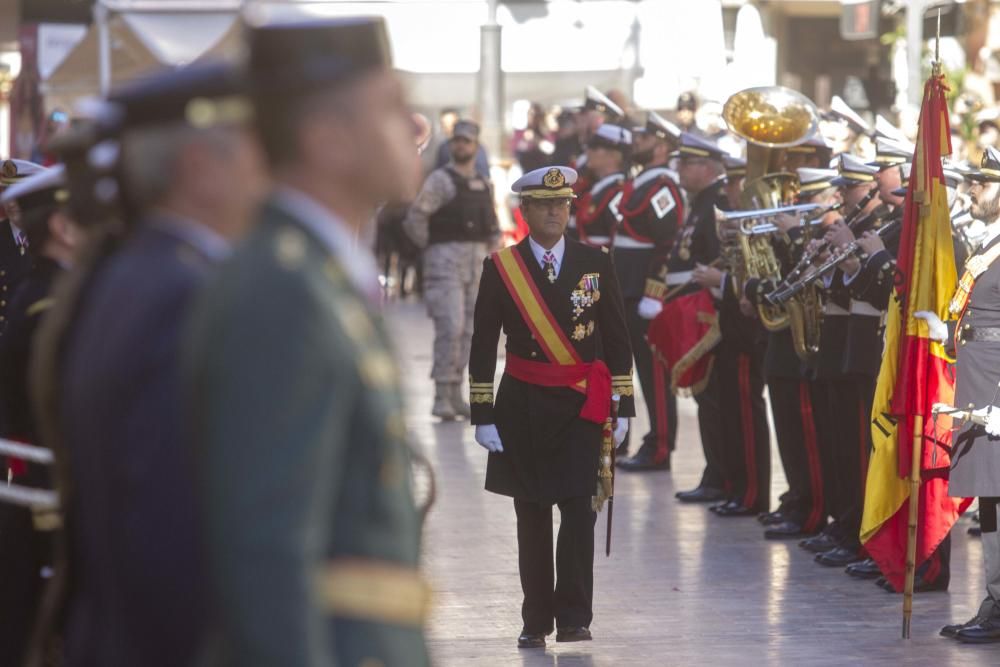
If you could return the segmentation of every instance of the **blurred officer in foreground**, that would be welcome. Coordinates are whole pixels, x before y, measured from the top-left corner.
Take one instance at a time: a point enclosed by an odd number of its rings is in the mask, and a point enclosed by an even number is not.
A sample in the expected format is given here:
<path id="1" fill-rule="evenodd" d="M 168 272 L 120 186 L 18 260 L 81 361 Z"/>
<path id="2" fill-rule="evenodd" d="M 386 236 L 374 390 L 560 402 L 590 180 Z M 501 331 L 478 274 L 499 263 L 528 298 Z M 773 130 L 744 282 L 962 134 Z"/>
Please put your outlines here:
<path id="1" fill-rule="evenodd" d="M 400 380 L 388 333 L 376 311 L 380 290 L 373 258 L 356 240 L 383 201 L 412 201 L 420 182 L 416 127 L 391 63 L 385 26 L 381 19 L 343 19 L 251 28 L 248 33 L 258 128 L 277 187 L 259 217 L 255 230 L 225 265 L 200 304 L 190 342 L 189 371 L 211 582 L 218 596 L 213 665 L 424 665 L 429 662 L 423 632 L 428 606 L 428 586 L 419 571 L 421 520 L 411 490 L 411 452 L 407 446 Z"/>
<path id="2" fill-rule="evenodd" d="M 38 173 L 6 189 L 0 199 L 5 204 L 15 202 L 19 210 L 19 223 L 34 265 L 16 293 L 2 298 L 10 301 L 7 332 L 0 340 L 0 408 L 3 412 L 1 437 L 31 444 L 38 443 L 38 433 L 28 397 L 28 366 L 38 325 L 53 303 L 50 293 L 54 279 L 72 264 L 80 232 L 65 208 L 67 194 L 64 171 L 61 165 Z M 4 579 L 0 589 L 0 654 L 16 666 L 21 664 L 41 597 L 44 583 L 51 574 L 53 532 L 59 529 L 61 522 L 58 512 L 0 503 L 0 570 Z M 9 459 L 10 476 L 17 485 L 51 489 L 51 479 L 47 469 L 38 464 Z"/>
<path id="3" fill-rule="evenodd" d="M 3 203 L 0 215 L 0 336 L 2 336 L 6 326 L 8 303 L 11 297 L 31 268 L 31 257 L 28 253 L 28 244 L 27 237 L 19 226 L 20 210 L 17 203 L 13 198 Z M 24 160 L 4 160 L 0 165 L 0 189 L 9 188 L 25 178 L 41 171 L 44 167 Z"/>
<path id="4" fill-rule="evenodd" d="M 467 418 L 472 414 L 462 395 L 461 387 L 471 342 L 474 304 L 484 259 L 490 248 L 500 239 L 491 183 L 476 172 L 474 160 L 479 142 L 479 127 L 471 121 L 461 120 L 455 126 L 450 140 L 451 160 L 449 164 L 431 173 L 403 223 L 407 234 L 424 252 L 424 296 L 435 330 L 431 376 L 436 385 L 431 415 L 449 421 L 459 416 Z"/>
<path id="5" fill-rule="evenodd" d="M 558 643 L 590 640 L 593 614 L 594 496 L 601 456 L 602 434 L 613 392 L 621 397 L 620 417 L 613 435 L 616 446 L 623 441 L 634 412 L 630 346 L 620 288 L 608 250 L 591 248 L 565 237 L 576 172 L 568 167 L 549 167 L 530 172 L 513 184 L 531 235 L 515 246 L 494 253 L 486 262 L 477 300 L 470 364 L 472 410 L 476 441 L 489 451 L 485 489 L 512 498 L 516 515 L 520 577 L 524 597 L 522 607 L 523 629 L 518 639 L 518 648 L 542 648 L 555 623 Z M 494 404 L 493 385 L 501 329 L 507 334 L 505 371 Z M 552 505 L 558 505 L 561 518 L 553 568 Z"/>
<path id="6" fill-rule="evenodd" d="M 255 203 L 263 193 L 263 175 L 258 150 L 247 127 L 249 104 L 240 75 L 226 65 L 199 65 L 155 75 L 111 94 L 110 103 L 119 119 L 125 215 L 116 243 L 103 242 L 78 268 L 87 277 L 74 299 L 78 313 L 63 339 L 64 354 L 59 384 L 59 420 L 63 437 L 57 452 L 67 475 L 59 481 L 68 530 L 70 586 L 66 606 L 65 651 L 67 665 L 184 665 L 192 662 L 200 649 L 209 606 L 189 444 L 190 428 L 184 412 L 180 368 L 180 344 L 195 294 L 247 225 Z"/>

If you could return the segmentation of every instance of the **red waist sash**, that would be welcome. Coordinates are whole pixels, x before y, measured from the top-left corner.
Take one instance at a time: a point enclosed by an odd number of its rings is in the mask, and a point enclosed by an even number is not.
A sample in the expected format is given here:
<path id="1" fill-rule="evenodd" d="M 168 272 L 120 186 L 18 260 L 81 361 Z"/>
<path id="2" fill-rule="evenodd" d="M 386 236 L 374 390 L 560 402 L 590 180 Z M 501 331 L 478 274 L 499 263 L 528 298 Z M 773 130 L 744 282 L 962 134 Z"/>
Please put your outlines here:
<path id="1" fill-rule="evenodd" d="M 593 362 L 566 365 L 532 361 L 507 353 L 505 372 L 516 379 L 529 384 L 547 387 L 568 387 L 586 394 L 586 399 L 580 413 L 580 419 L 603 425 L 610 415 L 610 405 L 612 393 L 611 374 L 606 364 L 599 359 Z"/>

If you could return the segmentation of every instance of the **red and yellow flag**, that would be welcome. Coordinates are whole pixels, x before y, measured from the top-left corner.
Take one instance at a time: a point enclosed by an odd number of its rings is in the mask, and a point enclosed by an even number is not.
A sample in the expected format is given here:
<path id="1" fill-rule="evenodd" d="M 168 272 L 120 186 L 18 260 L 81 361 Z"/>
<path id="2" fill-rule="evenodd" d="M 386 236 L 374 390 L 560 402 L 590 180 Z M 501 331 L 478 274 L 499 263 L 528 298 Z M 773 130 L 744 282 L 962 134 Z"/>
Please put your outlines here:
<path id="1" fill-rule="evenodd" d="M 949 121 L 943 76 L 935 75 L 926 81 L 910 182 L 906 196 L 894 292 L 887 317 L 884 353 L 872 409 L 873 452 L 869 465 L 860 540 L 896 589 L 903 590 L 907 539 L 909 484 L 915 416 L 924 417 L 916 565 L 921 565 L 940 544 L 967 503 L 947 495 L 947 477 L 950 466 L 950 431 L 930 419 L 933 403 L 953 403 L 954 375 L 942 345 L 929 339 L 926 322 L 913 316 L 916 311 L 932 311 L 945 320 L 957 280 L 946 186 L 941 157 L 951 153 Z"/>

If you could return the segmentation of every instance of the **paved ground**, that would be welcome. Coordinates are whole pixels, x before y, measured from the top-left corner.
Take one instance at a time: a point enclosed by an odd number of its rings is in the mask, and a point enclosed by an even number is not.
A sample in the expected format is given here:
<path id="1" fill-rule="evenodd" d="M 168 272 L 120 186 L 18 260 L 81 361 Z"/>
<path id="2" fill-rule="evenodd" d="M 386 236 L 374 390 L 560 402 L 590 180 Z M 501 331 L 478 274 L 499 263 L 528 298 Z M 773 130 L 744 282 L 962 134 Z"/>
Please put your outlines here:
<path id="1" fill-rule="evenodd" d="M 437 469 L 439 497 L 426 526 L 425 562 L 437 595 L 429 634 L 436 663 L 444 666 L 616 667 L 624 665 L 849 665 L 861 664 L 954 665 L 1000 665 L 1000 647 L 966 647 L 936 636 L 940 625 L 970 617 L 980 601 L 981 548 L 977 540 L 965 536 L 966 519 L 955 530 L 951 592 L 916 596 L 912 641 L 900 641 L 901 598 L 816 564 L 794 543 L 765 542 L 755 519 L 719 519 L 700 506 L 683 506 L 673 499 L 674 491 L 695 486 L 703 465 L 692 401 L 681 401 L 679 442 L 672 473 L 619 474 L 616 495 L 613 553 L 609 559 L 599 553 L 596 566 L 594 639 L 592 643 L 559 645 L 550 640 L 547 650 L 519 651 L 514 644 L 521 627 L 514 516 L 511 500 L 483 492 L 486 453 L 474 442 L 472 428 L 464 423 L 439 424 L 429 416 L 432 388 L 428 378 L 431 328 L 420 304 L 391 305 L 388 315 L 397 333 L 408 389 L 411 432 Z M 785 488 L 776 452 L 772 499 Z M 598 540 L 603 544 L 604 516 L 598 519 Z M 633 426 L 643 434 L 647 425 L 642 418 Z"/>

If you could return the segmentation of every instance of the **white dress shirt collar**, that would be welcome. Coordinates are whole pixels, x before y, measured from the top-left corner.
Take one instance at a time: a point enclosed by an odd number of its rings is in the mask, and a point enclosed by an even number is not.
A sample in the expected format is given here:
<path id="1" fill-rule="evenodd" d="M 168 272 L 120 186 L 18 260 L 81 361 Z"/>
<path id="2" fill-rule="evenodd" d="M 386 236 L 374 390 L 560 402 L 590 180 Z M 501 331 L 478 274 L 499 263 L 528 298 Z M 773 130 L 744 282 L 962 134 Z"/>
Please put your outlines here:
<path id="1" fill-rule="evenodd" d="M 358 243 L 356 234 L 343 221 L 327 208 L 304 193 L 287 186 L 278 186 L 272 197 L 273 202 L 290 214 L 317 237 L 331 255 L 337 259 L 350 281 L 359 292 L 367 297 L 372 298 L 379 288 L 377 264 L 369 248 Z"/>
<path id="2" fill-rule="evenodd" d="M 555 258 L 554 266 L 555 274 L 559 274 L 565 250 L 565 237 L 561 237 L 558 241 L 551 249 L 547 250 L 533 239 L 529 235 L 529 244 L 533 254 L 540 266 L 544 266 L 543 258 L 546 252 L 551 252 Z"/>

